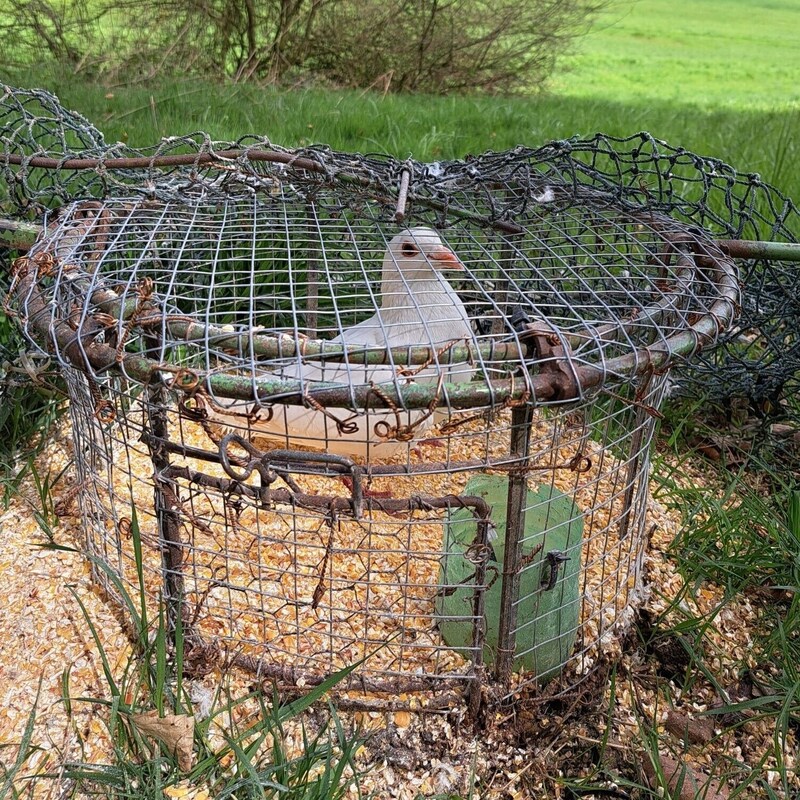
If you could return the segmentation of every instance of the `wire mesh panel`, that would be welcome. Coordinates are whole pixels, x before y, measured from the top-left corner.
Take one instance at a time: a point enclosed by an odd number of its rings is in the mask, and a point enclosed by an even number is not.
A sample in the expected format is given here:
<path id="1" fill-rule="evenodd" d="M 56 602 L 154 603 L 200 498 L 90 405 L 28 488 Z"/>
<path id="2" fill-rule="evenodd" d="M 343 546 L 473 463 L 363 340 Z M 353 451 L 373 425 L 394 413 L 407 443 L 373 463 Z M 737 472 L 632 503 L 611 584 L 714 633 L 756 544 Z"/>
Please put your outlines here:
<path id="1" fill-rule="evenodd" d="M 380 694 L 471 687 L 473 703 L 493 675 L 501 697 L 564 672 L 568 684 L 586 677 L 603 654 L 614 653 L 642 595 L 642 566 L 648 505 L 648 453 L 671 363 L 712 343 L 732 320 L 738 292 L 734 265 L 706 235 L 666 216 L 527 171 L 476 180 L 469 165 L 448 172 L 447 203 L 401 168 L 395 193 L 354 171 L 332 175 L 277 151 L 254 171 L 225 170 L 223 180 L 163 183 L 131 196 L 72 203 L 53 216 L 28 256 L 16 262 L 11 306 L 33 343 L 58 358 L 68 378 L 88 549 L 131 585 L 136 583 L 136 546 L 140 535 L 147 593 L 154 603 L 163 595 L 189 637 L 188 661 L 197 671 L 222 660 L 295 685 L 313 683 L 346 665 L 359 664 L 348 686 Z"/>

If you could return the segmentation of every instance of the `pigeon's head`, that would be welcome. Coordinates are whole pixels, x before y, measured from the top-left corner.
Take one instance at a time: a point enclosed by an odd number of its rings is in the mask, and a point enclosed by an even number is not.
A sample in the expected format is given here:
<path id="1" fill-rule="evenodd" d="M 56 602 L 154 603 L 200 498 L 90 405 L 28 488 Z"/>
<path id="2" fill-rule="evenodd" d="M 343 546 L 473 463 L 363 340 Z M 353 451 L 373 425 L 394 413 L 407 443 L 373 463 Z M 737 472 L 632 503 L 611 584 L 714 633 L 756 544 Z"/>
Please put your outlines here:
<path id="1" fill-rule="evenodd" d="M 425 227 L 415 227 L 396 235 L 389 244 L 387 261 L 406 276 L 413 274 L 420 278 L 427 272 L 449 270 L 463 270 L 464 266 L 452 250 L 444 245 L 436 231 Z"/>

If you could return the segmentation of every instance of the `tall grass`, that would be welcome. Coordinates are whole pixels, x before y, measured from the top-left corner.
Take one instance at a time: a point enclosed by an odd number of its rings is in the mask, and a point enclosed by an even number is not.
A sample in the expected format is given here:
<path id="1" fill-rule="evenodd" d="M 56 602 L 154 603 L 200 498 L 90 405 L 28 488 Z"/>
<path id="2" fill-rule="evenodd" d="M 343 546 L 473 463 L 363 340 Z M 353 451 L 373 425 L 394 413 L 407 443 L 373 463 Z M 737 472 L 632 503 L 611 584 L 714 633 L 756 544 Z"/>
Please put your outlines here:
<path id="1" fill-rule="evenodd" d="M 742 463 L 708 465 L 705 481 L 684 471 L 689 444 L 683 427 L 670 438 L 662 440 L 673 457 L 655 459 L 654 476 L 660 501 L 681 511 L 685 523 L 668 549 L 684 580 L 683 587 L 654 625 L 653 637 L 674 637 L 686 651 L 686 673 L 663 691 L 668 699 L 687 693 L 696 682 L 711 685 L 720 701 L 705 712 L 724 736 L 732 736 L 734 741 L 747 740 L 747 725 L 766 720 L 773 728 L 773 744 L 754 764 L 731 759 L 730 767 L 737 773 L 733 797 L 792 797 L 800 712 L 800 483 L 796 474 L 755 456 Z M 759 614 L 758 624 L 750 623 L 754 637 L 751 646 L 740 651 L 733 670 L 741 679 L 732 685 L 729 671 L 722 673 L 715 651 L 706 644 L 706 634 L 741 596 L 749 597 L 749 606 Z M 707 582 L 722 588 L 722 597 L 706 615 L 695 613 L 685 601 Z M 714 434 L 697 424 L 696 433 Z M 768 760 L 774 777 L 767 780 Z"/>
<path id="2" fill-rule="evenodd" d="M 522 97 L 386 95 L 307 88 L 288 90 L 248 85 L 219 85 L 196 81 L 161 81 L 154 85 L 109 87 L 85 82 L 79 77 L 42 69 L 21 75 L 5 75 L 5 80 L 28 87 L 37 86 L 56 92 L 65 106 L 80 112 L 101 129 L 109 141 L 123 141 L 140 148 L 165 137 L 203 130 L 218 140 L 232 140 L 250 132 L 269 136 L 275 143 L 289 147 L 323 143 L 342 150 L 383 153 L 426 160 L 448 159 L 521 145 L 536 146 L 555 139 L 590 135 L 598 131 L 620 137 L 645 129 L 660 138 L 702 154 L 715 156 L 743 171 L 758 172 L 763 179 L 791 193 L 800 182 L 800 147 L 792 133 L 800 123 L 800 107 L 771 110 L 705 109 L 691 103 L 647 100 L 622 102 L 607 99 L 545 95 Z"/>

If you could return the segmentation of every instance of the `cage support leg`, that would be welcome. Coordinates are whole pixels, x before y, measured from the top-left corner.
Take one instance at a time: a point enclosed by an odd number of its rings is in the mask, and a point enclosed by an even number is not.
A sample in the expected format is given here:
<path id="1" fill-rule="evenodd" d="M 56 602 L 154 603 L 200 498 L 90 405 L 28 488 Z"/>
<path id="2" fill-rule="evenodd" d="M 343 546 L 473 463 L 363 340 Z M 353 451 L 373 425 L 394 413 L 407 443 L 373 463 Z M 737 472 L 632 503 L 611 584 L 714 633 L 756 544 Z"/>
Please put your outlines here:
<path id="1" fill-rule="evenodd" d="M 168 628 L 170 635 L 174 636 L 178 615 L 182 613 L 181 608 L 184 594 L 183 567 L 183 550 L 180 534 L 180 525 L 178 511 L 179 502 L 171 483 L 165 478 L 170 466 L 168 451 L 162 444 L 167 441 L 168 427 L 165 408 L 167 403 L 166 391 L 163 386 L 148 387 L 147 416 L 152 435 L 147 439 L 154 470 L 154 502 L 161 553 L 164 601 L 166 605 Z"/>
<path id="2" fill-rule="evenodd" d="M 533 408 L 527 404 L 520 408 L 515 408 L 512 413 L 512 425 L 510 437 L 511 453 L 519 469 L 511 472 L 508 488 L 504 561 L 503 565 L 496 667 L 496 676 L 503 686 L 509 688 L 516 645 L 517 604 L 519 593 L 519 571 L 525 525 L 527 478 L 524 468 L 527 464 Z"/>
<path id="3" fill-rule="evenodd" d="M 483 653 L 486 630 L 484 614 L 485 610 L 486 576 L 487 572 L 488 552 L 489 518 L 482 518 L 478 522 L 476 539 L 480 554 L 480 559 L 476 562 L 475 581 L 476 590 L 473 601 L 473 616 L 475 621 L 473 631 L 473 680 L 470 686 L 468 696 L 468 710 L 470 718 L 474 723 L 477 719 L 481 705 L 485 674 L 485 668 L 483 662 Z"/>

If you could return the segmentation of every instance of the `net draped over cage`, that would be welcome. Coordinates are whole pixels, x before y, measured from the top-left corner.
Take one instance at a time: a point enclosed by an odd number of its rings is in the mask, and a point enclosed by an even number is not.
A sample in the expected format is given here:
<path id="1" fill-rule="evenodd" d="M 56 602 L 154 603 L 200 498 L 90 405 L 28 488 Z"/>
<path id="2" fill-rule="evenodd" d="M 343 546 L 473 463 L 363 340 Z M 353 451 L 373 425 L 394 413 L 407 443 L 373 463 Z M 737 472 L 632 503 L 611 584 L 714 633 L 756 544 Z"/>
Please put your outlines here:
<path id="1" fill-rule="evenodd" d="M 202 137 L 176 137 L 147 152 L 105 145 L 100 133 L 37 93 L 7 93 L 2 115 L 9 202 L 21 210 L 63 204 L 45 213 L 43 234 L 13 268 L 7 305 L 38 352 L 59 362 L 69 389 L 81 512 L 88 551 L 104 565 L 95 578 L 115 593 L 108 571 L 135 588 L 140 541 L 145 587 L 153 605 L 162 597 L 187 637 L 187 666 L 196 673 L 227 663 L 294 686 L 310 685 L 346 666 L 358 665 L 343 687 L 405 703 L 414 692 L 443 698 L 465 691 L 476 708 L 490 687 L 502 698 L 561 674 L 567 687 L 585 679 L 603 657 L 615 656 L 645 592 L 643 563 L 651 519 L 648 492 L 649 448 L 675 365 L 712 348 L 731 331 L 740 293 L 736 267 L 712 236 L 743 234 L 747 192 L 726 214 L 704 206 L 703 193 L 722 181 L 734 196 L 746 184 L 734 173 L 641 134 L 629 155 L 617 153 L 607 137 L 432 164 L 339 153 L 321 147 L 292 152 L 253 138 L 223 145 Z M 761 200 L 765 195 L 748 212 L 755 227 L 769 218 Z"/>
<path id="2" fill-rule="evenodd" d="M 446 201 L 449 178 L 467 168 L 476 174 L 510 174 L 532 169 L 556 184 L 595 189 L 625 205 L 655 209 L 686 225 L 700 227 L 715 237 L 797 243 L 800 239 L 800 216 L 795 202 L 755 173 L 738 170 L 719 159 L 673 146 L 645 132 L 622 138 L 599 134 L 590 138 L 555 141 L 536 148 L 519 147 L 503 153 L 488 153 L 464 162 L 407 163 L 414 167 L 415 182 Z M 8 216 L 30 216 L 76 197 L 109 197 L 144 191 L 158 195 L 163 183 L 210 176 L 222 185 L 258 171 L 258 162 L 249 161 L 247 152 L 277 149 L 264 137 L 246 136 L 236 142 L 219 142 L 204 134 L 168 137 L 152 148 L 136 149 L 121 143 L 107 143 L 99 130 L 79 114 L 65 108 L 47 91 L 18 89 L 0 84 L 0 202 Z M 673 375 L 676 391 L 728 405 L 742 399 L 767 420 L 787 415 L 796 425 L 800 411 L 784 401 L 797 393 L 800 370 L 800 272 L 792 259 L 771 253 L 748 252 L 740 256 L 741 306 L 736 325 L 721 333 L 716 347 L 705 349 Z M 395 192 L 401 163 L 379 156 L 353 158 L 319 146 L 293 152 L 293 157 L 311 160 L 326 173 L 350 172 L 359 179 L 391 180 L 386 190 Z"/>

